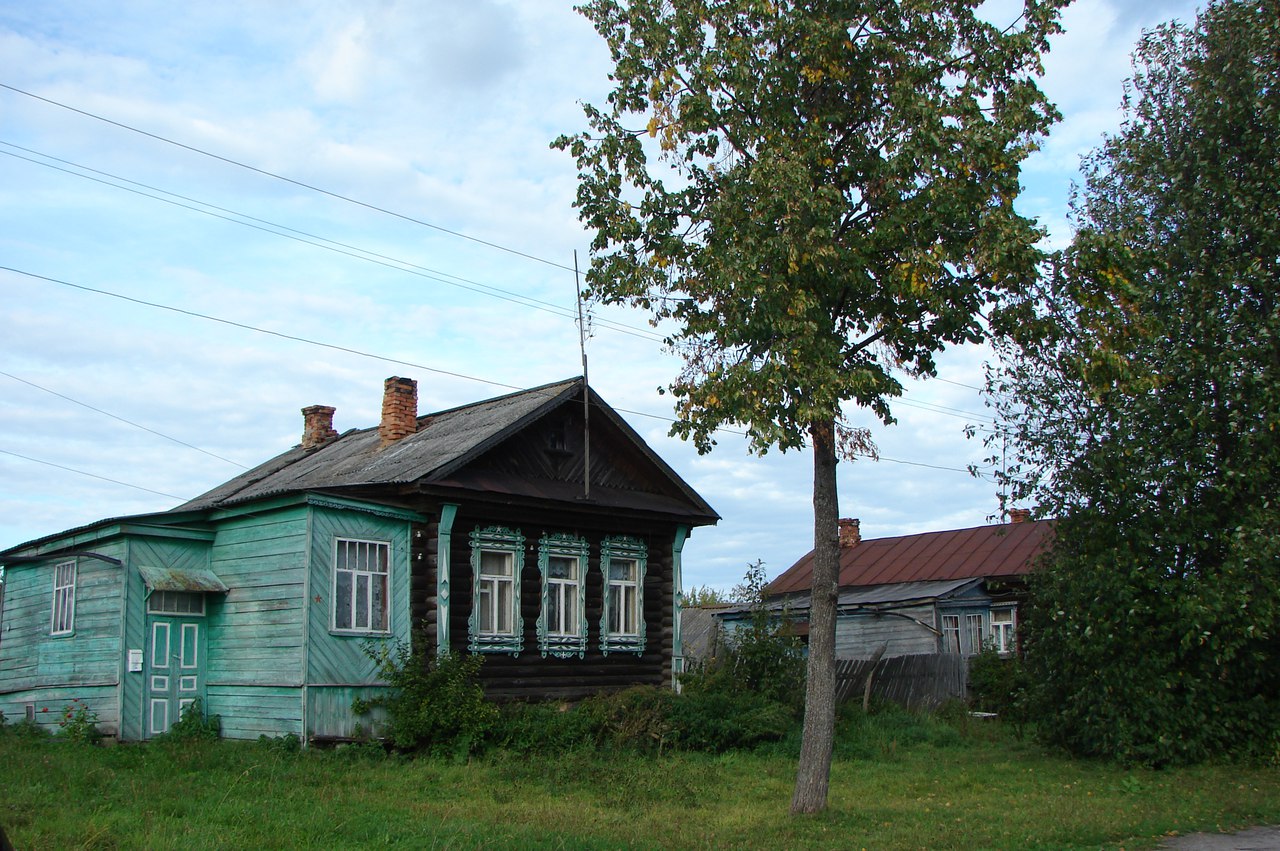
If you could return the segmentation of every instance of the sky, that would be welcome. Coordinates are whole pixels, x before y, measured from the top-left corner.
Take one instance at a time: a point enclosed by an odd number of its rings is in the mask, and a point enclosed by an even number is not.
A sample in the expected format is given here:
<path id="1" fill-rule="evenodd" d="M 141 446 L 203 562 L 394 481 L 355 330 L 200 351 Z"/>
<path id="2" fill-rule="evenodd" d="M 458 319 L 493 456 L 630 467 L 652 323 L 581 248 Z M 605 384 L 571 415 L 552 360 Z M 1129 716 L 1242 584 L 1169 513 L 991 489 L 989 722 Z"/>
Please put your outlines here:
<path id="1" fill-rule="evenodd" d="M 573 267 L 589 265 L 589 238 L 572 208 L 577 172 L 571 157 L 548 146 L 558 134 L 586 129 L 581 103 L 603 104 L 610 85 L 608 52 L 587 21 L 561 0 L 346 0 L 171 3 L 167 0 L 0 0 L 0 446 L 0 549 L 108 517 L 166 510 L 299 443 L 305 405 L 333 405 L 338 431 L 377 424 L 384 378 L 399 374 L 419 381 L 419 412 L 430 412 L 581 374 Z M 773 577 L 812 548 L 811 459 L 806 452 L 750 454 L 742 437 L 725 432 L 708 456 L 670 435 L 671 401 L 658 393 L 680 370 L 640 312 L 596 306 L 587 347 L 591 384 L 723 517 L 717 526 L 696 530 L 684 552 L 685 585 L 729 589 L 757 559 Z M 991 423 L 980 393 L 988 351 L 967 346 L 942 355 L 937 379 L 907 380 L 891 427 L 851 410 L 850 422 L 871 427 L 882 458 L 840 464 L 840 516 L 858 517 L 866 539 L 998 523 L 996 485 L 967 472 L 991 453 L 963 428 Z M 1066 32 L 1054 39 L 1041 85 L 1065 116 L 1025 167 L 1019 209 L 1045 227 L 1050 248 L 1069 242 L 1068 199 L 1081 157 L 1117 128 L 1130 54 L 1145 27 L 1195 16 L 1192 2 L 1079 0 L 1063 15 Z M 1017 15 L 1006 0 L 992 0 L 992 20 Z"/>

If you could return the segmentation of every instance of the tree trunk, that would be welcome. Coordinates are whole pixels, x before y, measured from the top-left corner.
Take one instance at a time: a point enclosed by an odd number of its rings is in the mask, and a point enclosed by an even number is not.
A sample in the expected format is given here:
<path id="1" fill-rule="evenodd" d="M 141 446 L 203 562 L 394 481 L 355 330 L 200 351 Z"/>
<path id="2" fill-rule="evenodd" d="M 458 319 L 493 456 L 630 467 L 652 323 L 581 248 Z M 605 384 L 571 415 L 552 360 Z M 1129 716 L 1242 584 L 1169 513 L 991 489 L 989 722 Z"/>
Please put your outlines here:
<path id="1" fill-rule="evenodd" d="M 835 624 L 839 559 L 835 432 L 833 419 L 814 423 L 810 427 L 814 459 L 813 503 L 814 507 L 814 553 L 809 621 L 810 631 L 803 737 L 791 810 L 792 814 L 821 812 L 826 806 L 835 724 Z"/>

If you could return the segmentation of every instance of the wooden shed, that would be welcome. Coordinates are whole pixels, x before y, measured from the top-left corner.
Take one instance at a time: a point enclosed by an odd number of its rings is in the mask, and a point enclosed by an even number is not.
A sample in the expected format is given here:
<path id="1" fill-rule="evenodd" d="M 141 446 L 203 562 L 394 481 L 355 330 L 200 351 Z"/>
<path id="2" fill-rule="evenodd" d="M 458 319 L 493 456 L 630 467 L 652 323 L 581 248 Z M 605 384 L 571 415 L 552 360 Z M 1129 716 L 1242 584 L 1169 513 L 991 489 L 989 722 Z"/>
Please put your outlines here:
<path id="1" fill-rule="evenodd" d="M 434 652 L 483 653 L 483 687 L 495 698 L 573 698 L 639 683 L 668 684 L 681 665 L 679 598 L 682 548 L 694 527 L 716 522 L 717 514 L 582 380 L 573 379 L 419 417 L 414 381 L 387 379 L 380 425 L 339 434 L 332 426 L 333 407 L 305 408 L 301 444 L 170 512 L 106 521 L 0 551 L 7 579 L 0 615 L 0 712 L 51 725 L 72 698 L 89 705 L 106 731 L 130 740 L 162 734 L 194 698 L 221 720 L 223 735 L 241 738 L 294 733 L 305 739 L 350 737 L 377 724 L 377 717 L 355 717 L 351 701 L 383 689 L 367 648 L 415 640 Z"/>

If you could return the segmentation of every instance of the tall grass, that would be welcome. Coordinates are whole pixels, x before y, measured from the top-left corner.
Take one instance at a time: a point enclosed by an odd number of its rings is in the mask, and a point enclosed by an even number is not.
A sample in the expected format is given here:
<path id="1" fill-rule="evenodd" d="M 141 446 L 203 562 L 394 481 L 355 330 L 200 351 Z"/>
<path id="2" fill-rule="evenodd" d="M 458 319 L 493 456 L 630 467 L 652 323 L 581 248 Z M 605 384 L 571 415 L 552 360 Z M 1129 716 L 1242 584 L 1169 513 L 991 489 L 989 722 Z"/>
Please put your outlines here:
<path id="1" fill-rule="evenodd" d="M 605 754 L 581 748 L 534 756 L 499 750 L 469 761 L 395 756 L 370 747 L 302 751 L 273 743 L 178 741 L 108 747 L 26 738 L 0 728 L 0 823 L 19 849 L 118 848 L 334 847 L 561 848 L 799 847 L 973 849 L 1152 848 L 1165 833 L 1280 821 L 1280 778 L 1272 767 L 1213 766 L 1154 772 L 1066 760 L 1007 735 L 996 724 L 957 717 L 950 722 L 886 710 L 870 717 L 854 714 L 842 720 L 827 813 L 798 819 L 787 814 L 795 767 L 792 740 L 749 753 L 644 755 L 625 751 Z"/>

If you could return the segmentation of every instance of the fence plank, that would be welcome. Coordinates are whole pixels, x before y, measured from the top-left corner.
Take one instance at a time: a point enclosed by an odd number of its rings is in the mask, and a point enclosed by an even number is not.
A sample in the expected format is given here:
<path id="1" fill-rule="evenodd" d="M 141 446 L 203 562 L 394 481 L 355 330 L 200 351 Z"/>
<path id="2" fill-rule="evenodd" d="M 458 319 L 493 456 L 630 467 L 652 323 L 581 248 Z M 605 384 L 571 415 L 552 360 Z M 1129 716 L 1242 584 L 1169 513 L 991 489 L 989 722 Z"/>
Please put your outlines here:
<path id="1" fill-rule="evenodd" d="M 869 674 L 873 674 L 871 693 L 879 699 L 892 701 L 914 710 L 933 711 L 951 699 L 964 699 L 967 691 L 967 659 L 958 653 L 895 656 L 878 660 L 866 659 L 843 659 L 836 662 L 837 702 L 842 702 L 860 692 Z"/>

